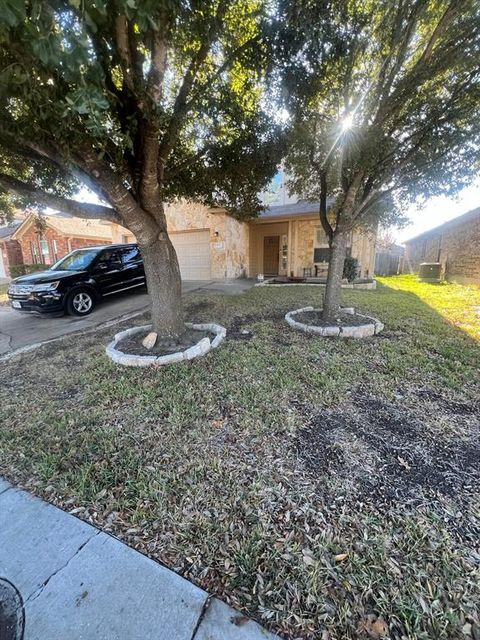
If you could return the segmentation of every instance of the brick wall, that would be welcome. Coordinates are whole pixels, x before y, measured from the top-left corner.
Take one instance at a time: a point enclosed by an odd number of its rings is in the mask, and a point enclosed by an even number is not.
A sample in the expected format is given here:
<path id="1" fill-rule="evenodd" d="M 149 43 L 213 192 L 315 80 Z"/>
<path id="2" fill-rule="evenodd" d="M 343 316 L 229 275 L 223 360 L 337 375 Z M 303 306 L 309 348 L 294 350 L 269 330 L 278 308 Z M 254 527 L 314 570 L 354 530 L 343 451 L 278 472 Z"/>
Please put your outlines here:
<path id="1" fill-rule="evenodd" d="M 421 262 L 440 262 L 442 266 L 442 273 L 447 280 L 460 283 L 475 283 L 480 284 L 480 210 L 477 215 L 456 224 L 450 224 L 427 236 L 407 244 L 405 265 L 410 271 L 417 272 Z"/>
<path id="2" fill-rule="evenodd" d="M 90 238 L 68 237 L 49 227 L 44 232 L 41 239 L 36 229 L 32 226 L 26 230 L 19 241 L 25 264 L 32 264 L 37 263 L 52 264 L 69 253 L 71 250 L 105 244 L 111 244 L 111 240 Z M 43 242 L 43 251 L 41 240 L 45 241 Z"/>
<path id="3" fill-rule="evenodd" d="M 6 273 L 9 277 L 11 275 L 10 270 L 10 266 L 14 265 L 23 264 L 23 258 L 21 246 L 19 242 L 15 240 L 8 240 L 2 243 L 2 250 Z"/>

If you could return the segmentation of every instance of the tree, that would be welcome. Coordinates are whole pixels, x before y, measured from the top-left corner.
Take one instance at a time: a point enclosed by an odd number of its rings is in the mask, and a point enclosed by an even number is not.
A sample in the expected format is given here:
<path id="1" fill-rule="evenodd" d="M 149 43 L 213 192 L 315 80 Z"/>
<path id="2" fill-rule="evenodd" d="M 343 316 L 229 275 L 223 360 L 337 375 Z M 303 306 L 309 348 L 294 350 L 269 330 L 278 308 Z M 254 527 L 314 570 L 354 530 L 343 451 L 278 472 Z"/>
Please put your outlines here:
<path id="1" fill-rule="evenodd" d="M 183 331 L 180 273 L 175 251 L 167 233 L 164 203 L 179 198 L 193 199 L 211 205 L 224 206 L 240 218 L 255 215 L 261 208 L 256 195 L 274 174 L 279 155 L 279 139 L 271 117 L 263 110 L 264 72 L 267 61 L 264 31 L 267 7 L 260 0 L 4 0 L 0 21 L 0 198 L 5 212 L 15 204 L 47 206 L 83 217 L 101 218 L 122 224 L 134 233 L 141 248 L 152 305 L 153 328 L 165 341 L 176 340 Z M 101 197 L 102 205 L 80 203 L 73 197 L 84 184 Z"/>
<path id="2" fill-rule="evenodd" d="M 308 199 L 320 201 L 319 218 L 329 241 L 331 255 L 324 304 L 324 316 L 334 318 L 339 311 L 341 281 L 347 238 L 352 229 L 359 226 L 376 228 L 379 222 L 385 226 L 398 221 L 410 201 L 435 195 L 455 193 L 467 184 L 478 171 L 480 132 L 480 4 L 472 0 L 380 0 L 375 2 L 302 0 L 293 3 L 285 0 L 280 3 L 279 22 L 284 25 L 278 40 L 284 53 L 282 68 L 285 105 L 292 117 L 292 133 L 285 165 L 292 176 L 291 187 Z M 333 198 L 331 210 L 327 213 L 327 198 Z M 297 38 L 300 30 L 304 39 Z"/>

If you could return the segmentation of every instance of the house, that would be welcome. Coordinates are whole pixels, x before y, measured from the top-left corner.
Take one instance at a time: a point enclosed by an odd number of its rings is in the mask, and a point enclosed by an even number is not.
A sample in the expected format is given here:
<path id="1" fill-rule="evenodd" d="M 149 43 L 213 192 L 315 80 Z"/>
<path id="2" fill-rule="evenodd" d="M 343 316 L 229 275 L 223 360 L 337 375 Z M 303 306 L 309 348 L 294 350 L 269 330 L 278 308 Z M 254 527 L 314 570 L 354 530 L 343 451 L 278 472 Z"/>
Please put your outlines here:
<path id="1" fill-rule="evenodd" d="M 266 208 L 258 218 L 250 221 L 239 221 L 220 208 L 211 208 L 195 202 L 178 202 L 165 206 L 168 230 L 178 256 L 182 278 L 188 280 L 232 279 L 243 277 L 255 278 L 259 274 L 270 276 L 325 277 L 328 269 L 329 251 L 327 239 L 319 220 L 319 203 L 305 201 L 289 193 L 283 172 L 279 172 L 272 182 L 268 190 L 260 195 Z M 22 259 L 24 264 L 51 264 L 72 250 L 97 244 L 134 242 L 135 238 L 132 233 L 119 225 L 95 220 L 85 220 L 66 215 L 44 215 L 43 229 L 39 229 L 34 215 L 29 216 L 12 230 L 8 231 L 9 242 L 17 243 L 16 254 L 4 254 L 5 270 Z M 355 230 L 348 240 L 347 254 L 358 260 L 361 279 L 373 277 L 375 258 L 375 235 L 362 230 Z"/>
<path id="2" fill-rule="evenodd" d="M 12 240 L 12 235 L 18 227 L 22 224 L 23 220 L 19 218 L 15 218 L 9 225 L 0 228 L 0 280 L 10 276 L 10 265 L 21 264 L 24 262 L 20 245 L 17 240 Z"/>
<path id="3" fill-rule="evenodd" d="M 435 262 L 441 264 L 442 276 L 447 280 L 464 284 L 473 283 L 480 284 L 480 208 L 476 208 L 458 217 L 406 241 L 405 271 L 418 272 L 420 264 L 424 262 Z"/>
<path id="4" fill-rule="evenodd" d="M 246 222 L 241 222 L 232 217 L 223 209 L 207 207 L 197 203 L 181 202 L 166 207 L 167 224 L 170 237 L 176 250 L 183 280 L 202 280 L 247 277 L 283 275 L 326 277 L 329 256 L 328 241 L 319 220 L 319 204 L 300 201 L 284 205 L 271 204 L 257 219 Z M 348 243 L 347 253 L 358 260 L 361 278 L 373 277 L 375 257 L 375 236 L 361 230 L 353 232 Z M 114 225 L 113 236 L 115 242 L 134 242 L 134 236 L 118 225 Z"/>
<path id="5" fill-rule="evenodd" d="M 112 243 L 112 224 L 97 220 L 88 220 L 63 214 L 47 215 L 42 215 L 42 223 L 39 227 L 37 215 L 31 213 L 23 219 L 16 219 L 8 226 L 0 228 L 0 277 L 17 275 L 12 267 L 40 264 L 51 265 L 74 249 L 90 246 Z"/>
<path id="6" fill-rule="evenodd" d="M 281 275 L 290 276 L 326 276 L 329 256 L 328 242 L 319 220 L 319 202 L 308 202 L 289 192 L 287 176 L 281 168 L 266 190 L 259 195 L 266 210 L 257 218 L 247 222 L 240 222 L 219 208 L 210 208 L 194 202 L 177 202 L 166 207 L 167 227 L 178 256 L 182 278 L 187 280 L 249 277 L 254 278 L 259 274 L 267 276 Z M 360 230 L 353 233 L 349 241 L 348 253 L 359 261 L 361 278 L 373 277 L 375 254 L 375 235 Z M 134 240 L 134 236 L 117 225 L 113 231 L 114 242 L 128 242 Z"/>

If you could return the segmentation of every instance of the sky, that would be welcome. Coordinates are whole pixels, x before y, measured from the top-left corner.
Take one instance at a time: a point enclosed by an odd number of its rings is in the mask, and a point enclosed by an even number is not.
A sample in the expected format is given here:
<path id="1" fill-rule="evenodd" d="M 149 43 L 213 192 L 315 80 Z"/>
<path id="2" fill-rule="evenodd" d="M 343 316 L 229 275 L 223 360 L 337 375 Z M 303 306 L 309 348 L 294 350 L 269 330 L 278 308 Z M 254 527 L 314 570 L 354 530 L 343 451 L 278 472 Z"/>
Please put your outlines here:
<path id="1" fill-rule="evenodd" d="M 431 198 L 426 204 L 419 208 L 412 207 L 407 211 L 407 215 L 411 221 L 410 225 L 400 230 L 396 229 L 392 229 L 392 233 L 396 238 L 397 242 L 402 243 L 411 238 L 480 206 L 480 177 L 476 182 L 464 189 L 454 198 L 450 198 L 443 196 Z"/>

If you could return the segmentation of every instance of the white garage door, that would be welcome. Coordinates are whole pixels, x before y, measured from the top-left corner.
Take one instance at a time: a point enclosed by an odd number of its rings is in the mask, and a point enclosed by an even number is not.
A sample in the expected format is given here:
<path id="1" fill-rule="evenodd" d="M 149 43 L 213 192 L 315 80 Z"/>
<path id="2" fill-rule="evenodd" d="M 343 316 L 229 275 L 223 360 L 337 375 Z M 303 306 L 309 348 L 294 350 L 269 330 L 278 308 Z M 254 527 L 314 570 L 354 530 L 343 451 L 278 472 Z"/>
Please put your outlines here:
<path id="1" fill-rule="evenodd" d="M 172 233 L 170 237 L 177 253 L 181 274 L 183 280 L 209 280 L 211 276 L 210 267 L 210 233 L 208 229 L 207 231 L 183 232 Z"/>
<path id="2" fill-rule="evenodd" d="M 0 247 L 0 278 L 5 278 L 6 276 L 6 274 L 4 262 L 3 257 L 2 250 Z"/>

